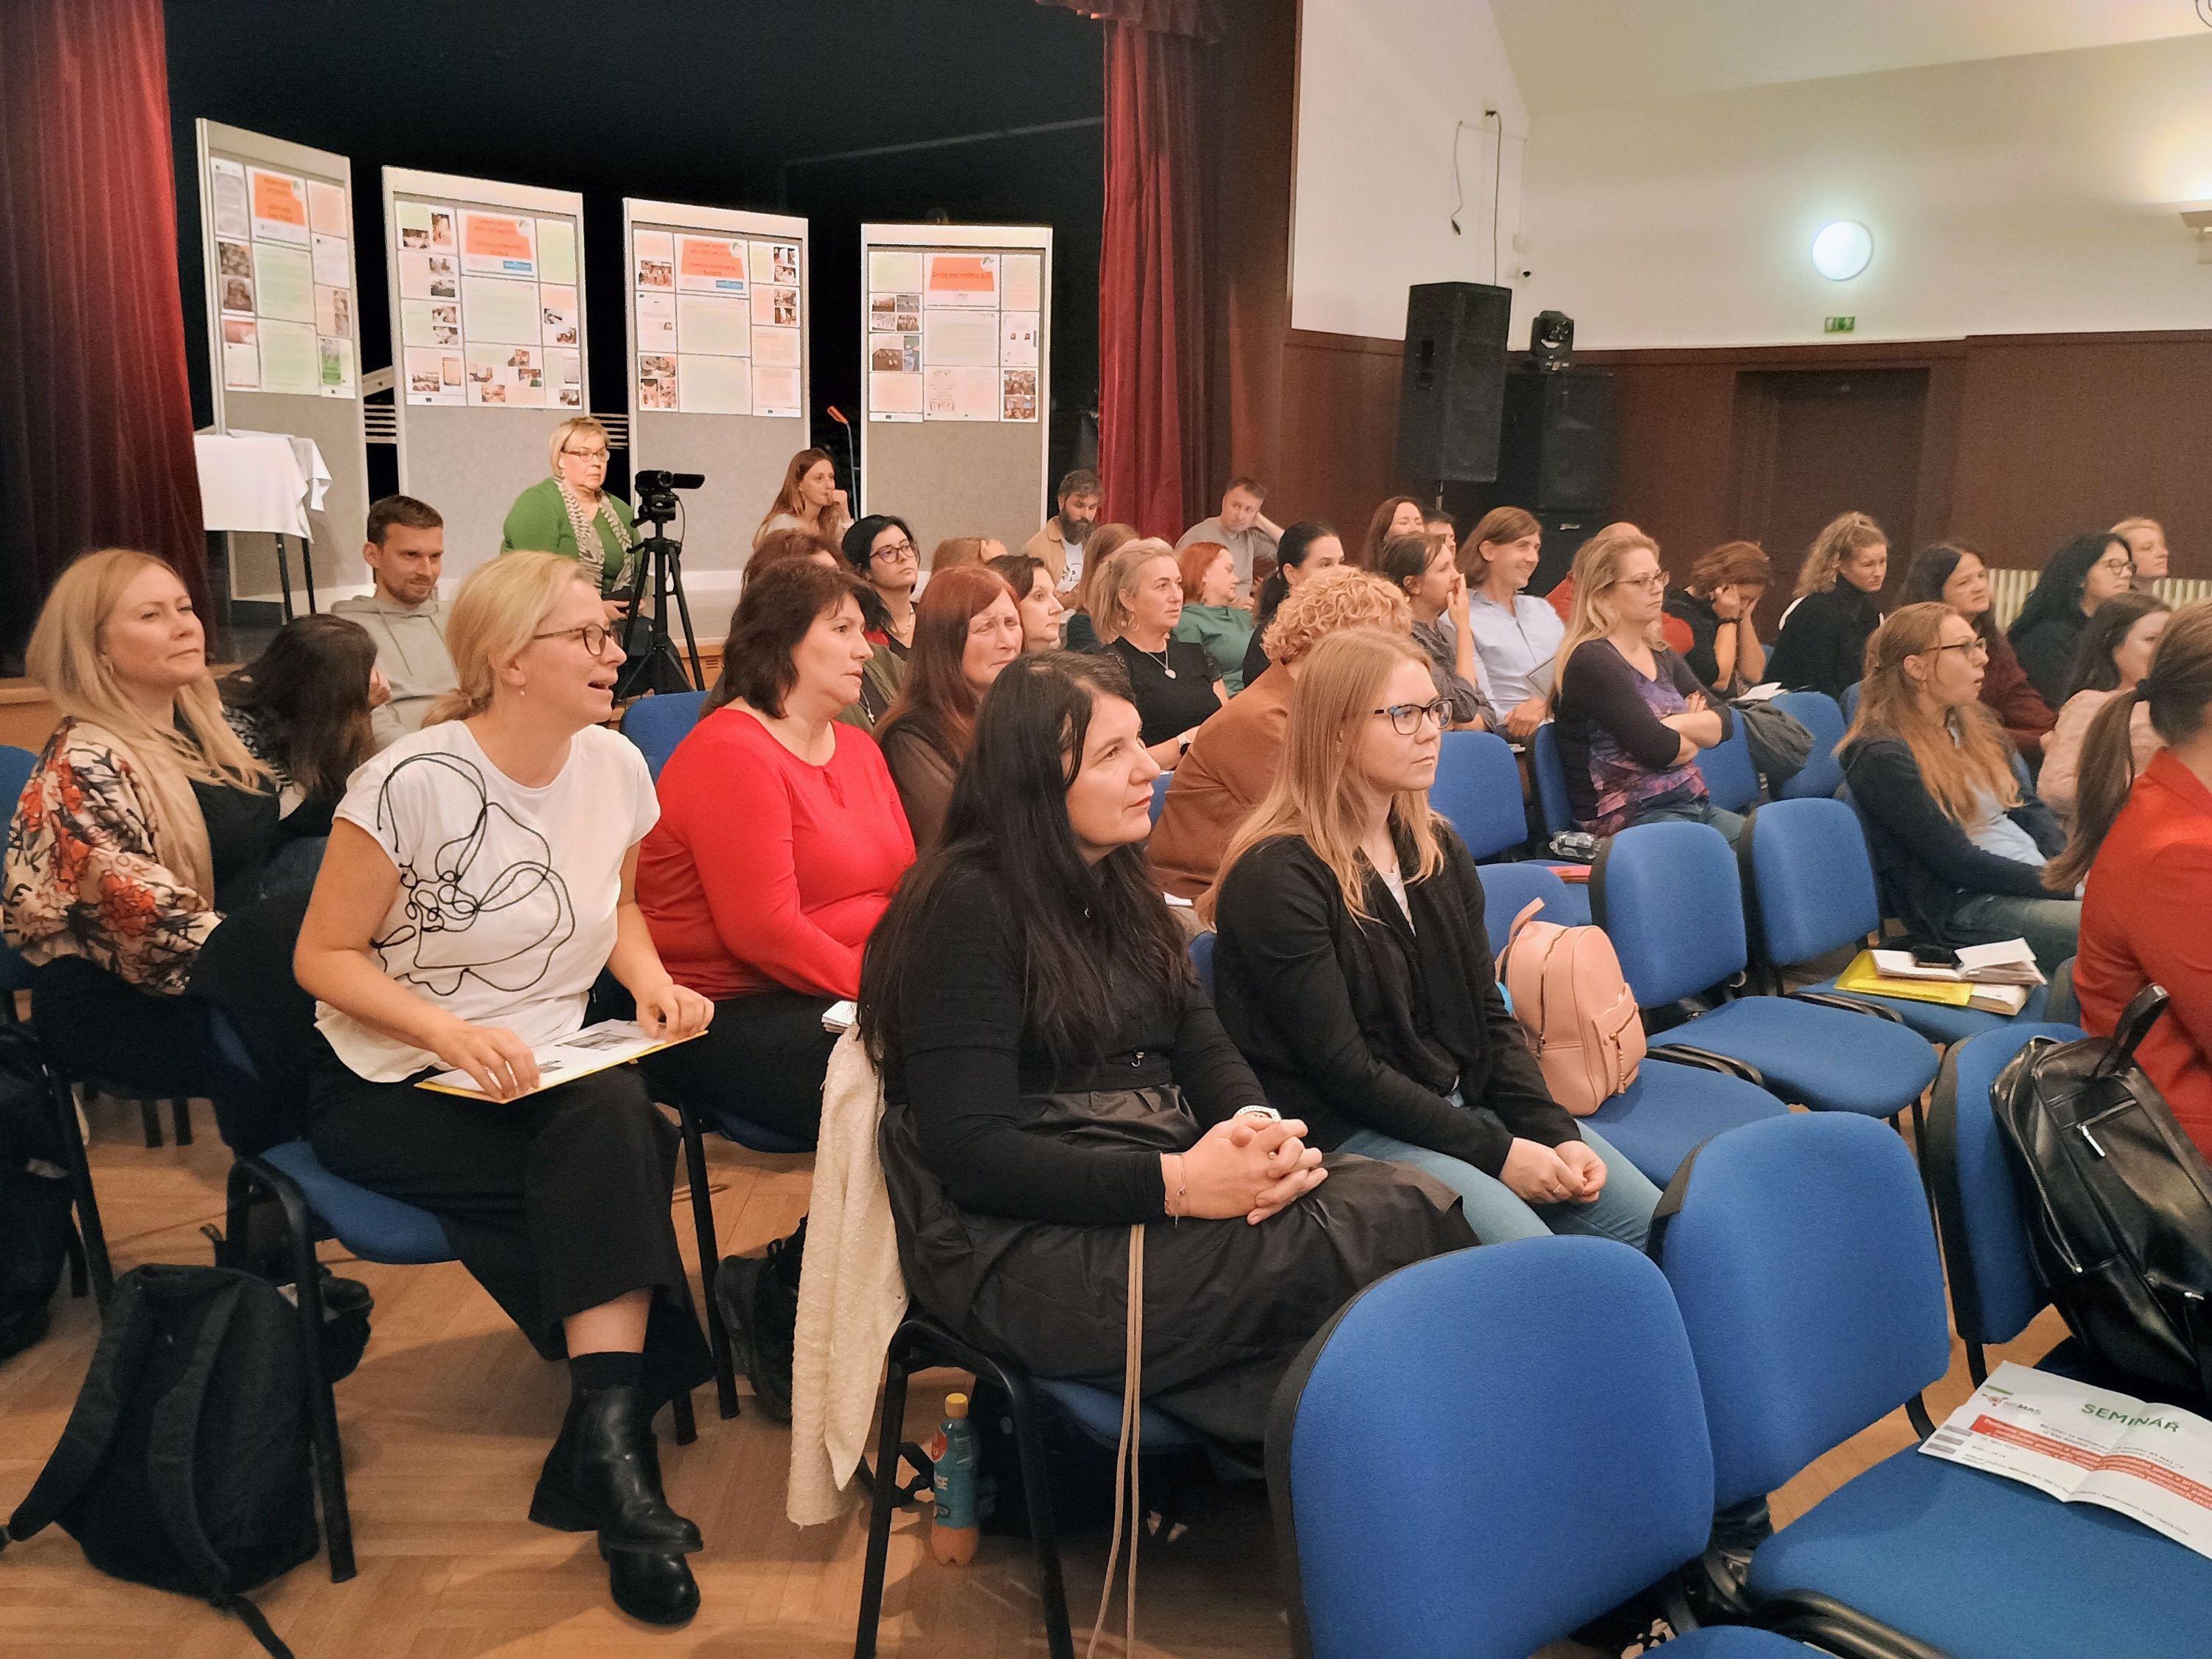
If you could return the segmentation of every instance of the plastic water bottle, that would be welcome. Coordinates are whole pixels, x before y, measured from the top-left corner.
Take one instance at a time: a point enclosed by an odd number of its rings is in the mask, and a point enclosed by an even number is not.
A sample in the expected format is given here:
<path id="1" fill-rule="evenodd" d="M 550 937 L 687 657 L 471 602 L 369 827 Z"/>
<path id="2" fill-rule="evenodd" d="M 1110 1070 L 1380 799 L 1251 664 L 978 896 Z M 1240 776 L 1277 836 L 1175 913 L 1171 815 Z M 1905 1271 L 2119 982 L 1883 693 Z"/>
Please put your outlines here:
<path id="1" fill-rule="evenodd" d="M 966 1395 L 954 1392 L 945 1398 L 945 1417 L 930 1451 L 933 1461 L 934 1515 L 931 1532 L 931 1553 L 939 1563 L 950 1565 L 965 1565 L 973 1560 L 979 1541 L 977 1504 L 977 1449 Z"/>

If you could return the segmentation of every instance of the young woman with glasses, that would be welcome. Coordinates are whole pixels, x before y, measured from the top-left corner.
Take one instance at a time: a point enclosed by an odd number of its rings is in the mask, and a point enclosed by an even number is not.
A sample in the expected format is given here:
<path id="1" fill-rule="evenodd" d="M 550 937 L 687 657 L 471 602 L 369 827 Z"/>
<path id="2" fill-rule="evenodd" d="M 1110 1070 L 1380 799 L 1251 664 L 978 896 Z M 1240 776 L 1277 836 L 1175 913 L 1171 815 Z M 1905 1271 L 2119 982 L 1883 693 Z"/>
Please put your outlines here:
<path id="1" fill-rule="evenodd" d="M 1410 639 L 1363 627 L 1324 638 L 1304 662 L 1277 781 L 1228 849 L 1221 880 L 1206 901 L 1217 926 L 1216 992 L 1221 1018 L 1273 1104 L 1304 1119 L 1316 1146 L 1413 1166 L 1458 1192 L 1483 1243 L 1554 1231 L 1600 1233 L 1641 1248 L 1659 1194 L 1653 1184 L 1555 1103 L 1494 982 L 1480 883 L 1465 845 L 1427 803 L 1449 707 L 1436 693 L 1425 653 Z"/>
<path id="2" fill-rule="evenodd" d="M 1574 562 L 1574 608 L 1559 652 L 1561 671 L 1553 707 L 1572 810 L 1578 825 L 1601 836 L 1651 820 L 1706 823 L 1735 842 L 1745 821 L 1712 804 L 1696 755 L 1726 740 L 1734 727 L 1731 710 L 1711 701 L 1680 656 L 1650 641 L 1662 613 L 1668 580 L 1653 541 L 1638 531 L 1603 533 L 1583 546 Z"/>
<path id="3" fill-rule="evenodd" d="M 1859 710 L 1838 750 L 1885 895 L 1911 935 L 1927 943 L 1951 947 L 2024 937 L 2046 974 L 2073 952 L 2080 921 L 2079 902 L 2045 892 L 2045 865 L 2063 848 L 2065 837 L 2056 818 L 2027 784 L 1997 716 L 1979 700 L 1989 648 L 1967 620 L 1948 605 L 1929 602 L 1905 605 L 1886 620 L 1869 644 Z"/>
<path id="4" fill-rule="evenodd" d="M 629 505 L 605 489 L 610 452 L 608 433 L 599 421 L 587 416 L 567 419 L 556 428 L 548 445 L 551 475 L 520 494 L 505 520 L 500 553 L 530 550 L 552 552 L 580 562 L 587 579 L 600 594 L 609 617 L 619 614 L 633 576 L 634 520 Z"/>
<path id="5" fill-rule="evenodd" d="M 2127 541 L 2110 532 L 2076 536 L 2062 545 L 2046 564 L 2036 586 L 2007 633 L 2029 679 L 2054 710 L 2065 702 L 2069 682 L 2087 622 L 2105 602 L 2130 590 L 2134 568 Z"/>

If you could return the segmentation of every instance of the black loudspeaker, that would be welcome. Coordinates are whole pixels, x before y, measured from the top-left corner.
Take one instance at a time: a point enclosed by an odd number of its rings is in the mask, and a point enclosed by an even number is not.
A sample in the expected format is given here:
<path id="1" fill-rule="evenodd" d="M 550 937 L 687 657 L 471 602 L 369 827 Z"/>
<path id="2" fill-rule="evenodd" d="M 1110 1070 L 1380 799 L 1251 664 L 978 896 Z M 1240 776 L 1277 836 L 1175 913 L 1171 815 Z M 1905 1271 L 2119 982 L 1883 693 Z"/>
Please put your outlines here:
<path id="1" fill-rule="evenodd" d="M 1567 511 L 1532 509 L 1543 531 L 1539 562 L 1526 591 L 1534 596 L 1546 597 L 1568 575 L 1577 550 L 1607 521 L 1602 511 Z"/>
<path id="2" fill-rule="evenodd" d="M 1511 292 L 1506 288 L 1468 283 L 1417 284 L 1409 289 L 1398 426 L 1397 468 L 1401 483 L 1425 492 L 1446 482 L 1487 482 L 1498 477 L 1500 427 Z"/>
<path id="3" fill-rule="evenodd" d="M 1590 368 L 1544 370 L 1517 366 L 1504 379 L 1498 466 L 1494 486 L 1485 494 L 1493 504 L 1513 504 L 1540 513 L 1549 511 L 1605 512 L 1612 500 L 1615 386 L 1610 371 Z"/>

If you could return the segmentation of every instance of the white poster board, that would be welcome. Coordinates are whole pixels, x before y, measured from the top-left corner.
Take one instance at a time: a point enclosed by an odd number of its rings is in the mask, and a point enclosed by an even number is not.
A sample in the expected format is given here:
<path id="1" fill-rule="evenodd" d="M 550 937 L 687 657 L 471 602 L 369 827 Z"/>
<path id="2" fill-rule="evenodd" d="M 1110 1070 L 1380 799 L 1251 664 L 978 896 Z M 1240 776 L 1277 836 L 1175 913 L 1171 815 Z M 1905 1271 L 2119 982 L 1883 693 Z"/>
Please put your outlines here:
<path id="1" fill-rule="evenodd" d="M 682 538 L 684 582 L 700 642 L 718 643 L 725 635 L 755 530 L 767 514 L 793 454 L 808 446 L 811 356 L 808 342 L 811 252 L 804 218 L 628 198 L 624 201 L 632 477 L 647 469 L 704 474 L 704 486 L 681 494 L 682 518 L 669 532 Z"/>
<path id="2" fill-rule="evenodd" d="M 360 552 L 368 500 L 365 429 L 360 390 L 359 313 L 349 164 L 346 157 L 202 118 L 196 125 L 214 432 L 269 431 L 313 440 L 331 477 L 320 506 L 308 515 L 316 586 L 323 600 L 367 582 Z M 281 592 L 274 538 L 236 532 L 230 538 L 230 597 L 236 601 L 275 602 Z M 295 589 L 301 575 L 301 548 L 289 552 Z"/>
<path id="3" fill-rule="evenodd" d="M 1051 231 L 1048 227 L 863 224 L 863 511 L 906 517 L 925 552 L 944 537 L 992 535 L 1016 549 L 1036 530 L 1045 516 L 1050 353 Z"/>
<path id="4" fill-rule="evenodd" d="M 446 520 L 446 579 L 448 586 L 498 551 L 506 514 L 524 489 L 550 476 L 546 446 L 560 422 L 590 410 L 582 266 L 582 199 L 578 193 L 389 167 L 383 172 L 400 489 L 437 508 Z"/>

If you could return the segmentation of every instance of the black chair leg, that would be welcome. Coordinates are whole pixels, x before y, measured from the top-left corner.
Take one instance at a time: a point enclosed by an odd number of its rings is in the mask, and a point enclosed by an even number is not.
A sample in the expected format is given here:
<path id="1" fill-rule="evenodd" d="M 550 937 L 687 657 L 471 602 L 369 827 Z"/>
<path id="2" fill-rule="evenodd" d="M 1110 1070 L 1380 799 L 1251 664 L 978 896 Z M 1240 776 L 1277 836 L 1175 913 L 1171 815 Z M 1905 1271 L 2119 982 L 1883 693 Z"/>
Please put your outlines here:
<path id="1" fill-rule="evenodd" d="M 896 1338 L 890 1355 L 883 1397 L 877 1468 L 854 1649 L 854 1659 L 875 1659 L 892 1515 L 896 1498 L 896 1471 L 899 1457 L 908 1382 L 907 1356 Z"/>
<path id="2" fill-rule="evenodd" d="M 720 1414 L 725 1420 L 740 1414 L 730 1340 L 714 1289 L 719 1265 L 719 1239 L 714 1217 L 702 1127 L 695 1111 L 686 1103 L 677 1107 L 681 1124 L 708 1337 L 714 1364 Z"/>
<path id="3" fill-rule="evenodd" d="M 80 1298 L 87 1295 L 88 1291 L 88 1267 L 81 1234 L 74 1224 L 70 1229 L 64 1241 L 70 1284 L 70 1294 L 73 1298 Z"/>
<path id="4" fill-rule="evenodd" d="M 140 1109 L 145 1146 L 149 1149 L 160 1148 L 165 1143 L 160 1118 L 158 1103 L 151 1098 L 141 1098 L 137 1103 Z"/>
<path id="5" fill-rule="evenodd" d="M 1038 1573 L 1042 1612 L 1046 1623 L 1049 1659 L 1074 1659 L 1060 1557 L 1034 1391 L 1029 1379 L 994 1364 L 989 1368 L 1011 1400 L 1024 1494 Z"/>
<path id="6" fill-rule="evenodd" d="M 190 1099 L 186 1097 L 179 1096 L 172 1099 L 170 1103 L 175 1144 L 179 1146 L 187 1146 L 192 1144 L 192 1131 Z"/>
<path id="7" fill-rule="evenodd" d="M 57 1074 L 48 1072 L 49 1088 L 57 1115 L 60 1145 L 64 1147 L 79 1230 L 82 1236 L 92 1292 L 99 1307 L 104 1311 L 112 1289 L 113 1274 L 72 1092 Z"/>

